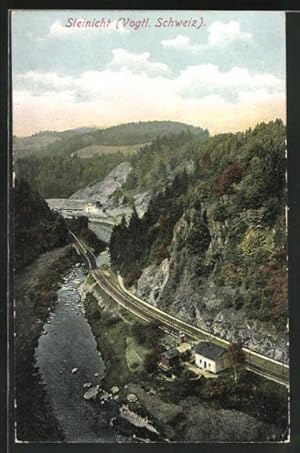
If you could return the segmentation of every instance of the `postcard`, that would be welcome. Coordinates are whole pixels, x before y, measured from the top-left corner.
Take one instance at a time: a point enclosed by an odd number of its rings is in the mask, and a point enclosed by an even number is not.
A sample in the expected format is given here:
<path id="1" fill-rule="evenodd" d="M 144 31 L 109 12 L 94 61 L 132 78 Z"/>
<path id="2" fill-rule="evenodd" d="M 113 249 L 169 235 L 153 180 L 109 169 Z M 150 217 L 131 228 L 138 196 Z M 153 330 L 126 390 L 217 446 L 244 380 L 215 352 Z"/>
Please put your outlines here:
<path id="1" fill-rule="evenodd" d="M 231 11 L 99 10 L 11 10 L 12 102 L 14 194 L 14 436 L 16 442 L 113 443 L 289 443 L 289 331 L 287 271 L 287 229 L 286 70 L 285 15 L 284 11 Z"/>

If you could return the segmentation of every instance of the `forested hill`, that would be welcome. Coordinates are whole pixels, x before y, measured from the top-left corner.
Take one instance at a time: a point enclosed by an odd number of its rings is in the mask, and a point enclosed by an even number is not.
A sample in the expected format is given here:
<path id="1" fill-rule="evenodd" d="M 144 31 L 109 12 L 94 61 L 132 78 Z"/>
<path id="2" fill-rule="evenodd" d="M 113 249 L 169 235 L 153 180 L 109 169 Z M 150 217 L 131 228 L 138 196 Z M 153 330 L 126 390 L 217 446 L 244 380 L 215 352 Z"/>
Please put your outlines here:
<path id="1" fill-rule="evenodd" d="M 58 214 L 50 210 L 47 204 L 39 194 L 32 191 L 28 183 L 22 180 L 17 179 L 15 184 L 14 197 L 14 225 L 15 247 L 15 266 L 17 270 L 20 269 L 34 261 L 39 255 L 54 248 L 66 245 L 70 240 L 67 227 L 63 218 Z"/>
<path id="2" fill-rule="evenodd" d="M 151 141 L 160 136 L 176 135 L 182 132 L 188 132 L 195 135 L 204 134 L 208 137 L 208 131 L 201 128 L 178 122 L 168 121 L 150 121 L 148 122 L 129 123 L 111 127 L 106 129 L 95 131 L 93 134 L 93 138 L 96 143 L 107 145 L 125 145 L 143 143 Z"/>
<path id="3" fill-rule="evenodd" d="M 157 156 L 163 150 L 162 146 L 165 142 L 174 148 L 174 159 L 177 152 L 176 160 L 180 159 L 179 151 L 182 144 L 191 141 L 193 137 L 198 145 L 208 139 L 209 135 L 207 131 L 200 128 L 196 128 L 179 123 L 169 122 L 142 122 L 117 126 L 101 131 L 93 131 L 86 135 L 75 134 L 71 137 L 69 131 L 67 140 L 68 152 L 62 153 L 55 152 L 54 148 L 63 146 L 60 142 L 54 142 L 49 145 L 47 153 L 42 156 L 37 152 L 16 161 L 15 167 L 17 176 L 29 182 L 34 190 L 38 191 L 44 198 L 67 198 L 78 190 L 101 181 L 112 169 L 122 162 L 135 159 L 135 155 L 141 156 L 144 151 L 149 155 L 154 148 Z M 140 151 L 136 151 L 137 145 L 131 156 L 121 152 L 118 146 L 110 145 L 112 152 L 105 154 L 102 145 L 98 145 L 99 154 L 81 159 L 75 150 L 89 149 L 88 144 L 79 141 L 88 135 L 90 143 L 115 143 L 120 142 L 124 144 L 131 142 L 137 143 L 151 140 L 154 146 L 148 145 L 144 146 Z M 170 157 L 169 151 L 166 158 Z"/>
<path id="4" fill-rule="evenodd" d="M 111 241 L 111 256 L 114 269 L 120 270 L 129 284 L 136 283 L 140 293 L 157 304 L 191 322 L 211 325 L 219 312 L 238 328 L 237 315 L 244 319 L 253 319 L 269 322 L 281 329 L 285 328 L 287 312 L 286 238 L 285 213 L 286 196 L 285 177 L 285 128 L 280 119 L 267 124 L 263 123 L 243 133 L 217 135 L 201 143 L 197 138 L 183 136 L 176 144 L 172 138 L 159 140 L 133 158 L 133 170 L 127 182 L 122 189 L 127 198 L 138 190 L 156 188 L 147 212 L 141 220 L 135 213 L 128 224 L 124 221 L 114 229 Z"/>
<path id="5" fill-rule="evenodd" d="M 208 137 L 208 131 L 193 126 L 178 122 L 168 121 L 151 121 L 147 122 L 129 123 L 102 129 L 96 128 L 82 128 L 60 132 L 50 131 L 41 132 L 29 137 L 14 137 L 13 141 L 15 158 L 18 159 L 32 155 L 41 157 L 46 155 L 57 156 L 68 155 L 82 148 L 92 145 L 135 145 L 150 142 L 159 136 L 177 134 L 183 131 L 193 134 L 206 134 Z"/>

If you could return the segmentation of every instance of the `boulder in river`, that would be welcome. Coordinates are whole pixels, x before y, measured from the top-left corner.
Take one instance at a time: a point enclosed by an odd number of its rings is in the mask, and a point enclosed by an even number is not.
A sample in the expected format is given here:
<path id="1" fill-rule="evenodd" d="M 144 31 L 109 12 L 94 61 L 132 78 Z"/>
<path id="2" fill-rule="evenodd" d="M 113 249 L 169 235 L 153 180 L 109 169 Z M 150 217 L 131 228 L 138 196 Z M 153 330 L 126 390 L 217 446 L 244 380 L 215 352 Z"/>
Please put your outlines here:
<path id="1" fill-rule="evenodd" d="M 92 383 L 88 382 L 89 383 L 84 383 L 83 386 L 84 388 L 88 388 L 92 387 Z"/>
<path id="2" fill-rule="evenodd" d="M 110 398 L 110 394 L 108 392 L 104 391 L 100 398 L 100 400 L 104 402 L 109 400 Z"/>
<path id="3" fill-rule="evenodd" d="M 88 401 L 91 400 L 95 400 L 96 396 L 97 397 L 99 390 L 99 385 L 90 388 L 84 393 L 83 398 Z"/>
<path id="4" fill-rule="evenodd" d="M 130 403 L 134 403 L 138 401 L 138 399 L 136 395 L 134 394 L 129 394 L 127 395 L 127 399 Z"/>
<path id="5" fill-rule="evenodd" d="M 120 389 L 118 386 L 113 386 L 112 388 L 111 386 L 111 390 L 110 388 L 112 394 L 115 395 L 118 393 L 119 393 Z"/>
<path id="6" fill-rule="evenodd" d="M 72 374 L 73 374 L 77 373 L 78 369 L 79 368 L 73 368 L 72 370 Z"/>

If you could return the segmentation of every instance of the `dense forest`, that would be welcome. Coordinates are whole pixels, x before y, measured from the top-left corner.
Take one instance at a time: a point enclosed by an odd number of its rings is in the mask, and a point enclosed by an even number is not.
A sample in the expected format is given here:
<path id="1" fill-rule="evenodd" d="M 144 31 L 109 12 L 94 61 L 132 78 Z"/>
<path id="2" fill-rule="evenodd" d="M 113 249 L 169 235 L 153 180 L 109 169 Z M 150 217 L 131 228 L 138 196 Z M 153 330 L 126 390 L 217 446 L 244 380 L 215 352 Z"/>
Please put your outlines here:
<path id="1" fill-rule="evenodd" d="M 133 170 L 123 190 L 128 196 L 140 188 L 156 187 L 156 195 L 152 198 L 147 212 L 141 220 L 135 212 L 127 225 L 125 219 L 114 229 L 111 241 L 111 251 L 112 265 L 126 276 L 128 285 L 135 282 L 146 266 L 160 263 L 167 257 L 171 263 L 171 276 L 166 289 L 169 298 L 181 282 L 181 274 L 188 269 L 195 285 L 199 288 L 209 281 L 221 288 L 232 288 L 234 292 L 229 299 L 224 292 L 224 306 L 231 306 L 237 310 L 243 309 L 248 316 L 263 320 L 270 320 L 280 328 L 285 328 L 287 309 L 286 241 L 285 209 L 286 195 L 285 127 L 280 119 L 267 124 L 263 123 L 243 133 L 218 135 L 204 141 L 194 136 L 174 137 L 159 139 L 133 158 Z"/>
<path id="2" fill-rule="evenodd" d="M 67 226 L 63 218 L 58 214 L 50 210 L 46 202 L 38 193 L 34 192 L 26 181 L 16 179 L 14 194 L 14 221 L 15 253 L 15 266 L 17 270 L 31 263 L 41 254 L 51 249 L 65 245 L 70 241 Z"/>
<path id="3" fill-rule="evenodd" d="M 67 198 L 78 190 L 102 180 L 112 169 L 124 160 L 124 155 L 120 153 L 109 154 L 91 157 L 92 158 L 81 159 L 77 156 L 48 156 L 42 157 L 30 156 L 26 158 L 18 160 L 15 165 L 17 176 L 29 182 L 34 190 L 40 193 L 45 199 L 52 198 Z"/>

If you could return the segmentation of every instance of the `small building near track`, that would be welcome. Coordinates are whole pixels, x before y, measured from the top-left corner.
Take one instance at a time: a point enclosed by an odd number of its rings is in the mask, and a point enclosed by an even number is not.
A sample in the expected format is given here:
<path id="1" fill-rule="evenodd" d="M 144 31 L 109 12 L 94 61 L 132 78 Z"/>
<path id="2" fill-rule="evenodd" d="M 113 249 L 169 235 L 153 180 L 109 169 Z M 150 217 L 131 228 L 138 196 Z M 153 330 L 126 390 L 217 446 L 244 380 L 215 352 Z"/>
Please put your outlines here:
<path id="1" fill-rule="evenodd" d="M 179 354 L 175 347 L 174 349 L 170 349 L 160 354 L 160 361 L 162 365 L 168 368 L 172 367 L 173 366 L 177 363 L 179 358 Z"/>
<path id="2" fill-rule="evenodd" d="M 230 367 L 230 363 L 228 351 L 222 347 L 209 342 L 203 341 L 198 344 L 193 348 L 193 352 L 195 359 L 195 363 L 199 368 L 204 369 L 212 373 L 218 373 Z"/>

